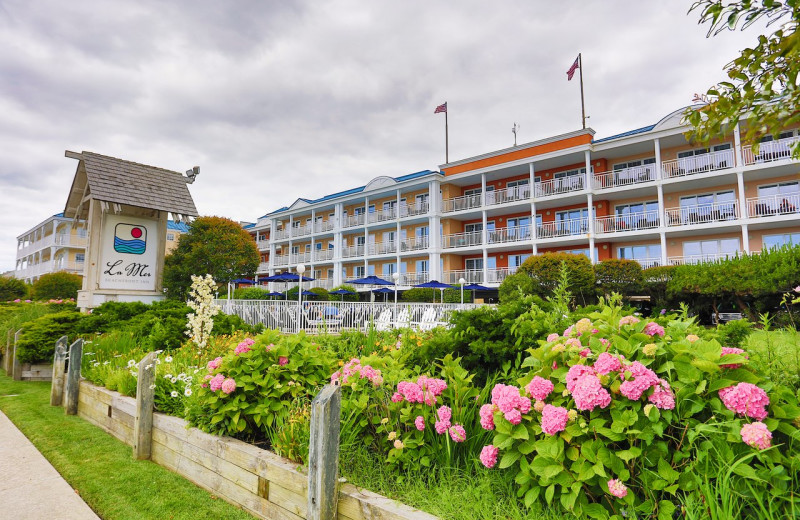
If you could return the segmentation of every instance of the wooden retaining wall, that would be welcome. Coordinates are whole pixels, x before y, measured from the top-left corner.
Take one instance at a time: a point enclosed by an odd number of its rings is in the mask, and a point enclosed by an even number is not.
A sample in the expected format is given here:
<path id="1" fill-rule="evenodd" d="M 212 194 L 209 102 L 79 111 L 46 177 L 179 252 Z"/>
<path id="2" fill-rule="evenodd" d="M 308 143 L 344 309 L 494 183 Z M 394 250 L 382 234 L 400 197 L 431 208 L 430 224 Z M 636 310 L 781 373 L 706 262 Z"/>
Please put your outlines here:
<path id="1" fill-rule="evenodd" d="M 152 460 L 183 476 L 205 489 L 260 518 L 279 520 L 306 520 L 308 480 L 307 473 L 298 465 L 273 453 L 235 439 L 207 434 L 195 428 L 188 428 L 184 419 L 156 413 L 153 419 L 152 442 Z M 93 385 L 86 381 L 81 381 L 79 393 L 78 415 L 113 435 L 126 444 L 133 445 L 134 433 L 135 399 Z M 436 517 L 349 484 L 343 484 L 340 488 L 338 502 L 338 520 L 435 520 Z"/>

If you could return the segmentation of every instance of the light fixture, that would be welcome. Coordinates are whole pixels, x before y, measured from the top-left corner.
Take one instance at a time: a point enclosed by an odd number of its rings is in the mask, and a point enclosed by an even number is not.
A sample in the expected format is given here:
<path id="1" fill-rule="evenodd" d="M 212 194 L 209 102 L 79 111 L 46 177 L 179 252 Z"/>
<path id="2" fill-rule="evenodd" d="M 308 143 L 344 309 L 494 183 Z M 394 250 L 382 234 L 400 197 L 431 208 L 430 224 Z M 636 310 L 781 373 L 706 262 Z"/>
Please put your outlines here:
<path id="1" fill-rule="evenodd" d="M 191 170 L 187 170 L 186 173 L 186 180 L 187 184 L 192 184 L 195 180 L 197 176 L 199 176 L 200 171 L 200 167 L 198 166 L 194 166 Z"/>

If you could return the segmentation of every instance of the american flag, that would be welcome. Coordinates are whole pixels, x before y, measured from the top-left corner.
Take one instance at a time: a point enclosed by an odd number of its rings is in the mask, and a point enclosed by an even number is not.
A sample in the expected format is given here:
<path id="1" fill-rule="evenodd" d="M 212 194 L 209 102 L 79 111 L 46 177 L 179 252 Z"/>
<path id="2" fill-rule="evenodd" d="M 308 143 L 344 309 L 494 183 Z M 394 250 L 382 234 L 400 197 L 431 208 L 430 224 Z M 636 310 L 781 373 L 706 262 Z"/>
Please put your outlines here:
<path id="1" fill-rule="evenodd" d="M 568 80 L 569 82 L 573 77 L 575 72 L 579 67 L 579 63 L 580 57 L 577 57 L 574 62 L 568 70 L 567 72 Z"/>
<path id="2" fill-rule="evenodd" d="M 443 113 L 447 113 L 447 102 L 444 103 L 436 107 L 434 114 L 440 113 L 445 112 Z"/>

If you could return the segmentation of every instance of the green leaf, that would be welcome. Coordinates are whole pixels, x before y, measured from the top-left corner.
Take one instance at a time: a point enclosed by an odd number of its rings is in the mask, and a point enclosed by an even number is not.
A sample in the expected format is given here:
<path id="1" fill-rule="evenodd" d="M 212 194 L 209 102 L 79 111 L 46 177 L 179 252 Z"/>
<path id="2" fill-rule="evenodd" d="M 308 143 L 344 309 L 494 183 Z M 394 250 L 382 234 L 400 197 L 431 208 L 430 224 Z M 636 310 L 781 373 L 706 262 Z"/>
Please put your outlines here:
<path id="1" fill-rule="evenodd" d="M 632 447 L 626 450 L 617 451 L 615 455 L 627 463 L 632 459 L 637 457 L 641 455 L 641 448 L 636 447 Z"/>
<path id="2" fill-rule="evenodd" d="M 658 459 L 658 475 L 671 484 L 677 480 L 680 475 L 680 473 L 672 468 L 664 459 Z"/>
<path id="3" fill-rule="evenodd" d="M 548 504 L 551 504 L 554 495 L 555 489 L 555 484 L 551 484 L 546 488 L 545 493 L 545 499 Z"/>
<path id="4" fill-rule="evenodd" d="M 672 502 L 666 500 L 662 500 L 658 502 L 658 520 L 672 520 L 676 507 Z"/>
<path id="5" fill-rule="evenodd" d="M 596 503 L 591 503 L 583 506 L 582 509 L 584 514 L 589 517 L 593 519 L 600 520 L 607 520 L 609 517 L 609 515 L 605 508 L 600 504 Z"/>
<path id="6" fill-rule="evenodd" d="M 514 426 L 511 434 L 514 439 L 525 440 L 529 439 L 529 436 L 526 424 L 525 423 L 521 423 Z"/>
<path id="7" fill-rule="evenodd" d="M 501 469 L 507 468 L 513 465 L 520 458 L 521 454 L 519 451 L 512 451 L 514 450 L 505 452 L 498 467 Z"/>
<path id="8" fill-rule="evenodd" d="M 517 447 L 518 451 L 524 455 L 527 455 L 534 451 L 536 440 L 530 439 L 522 443 Z"/>

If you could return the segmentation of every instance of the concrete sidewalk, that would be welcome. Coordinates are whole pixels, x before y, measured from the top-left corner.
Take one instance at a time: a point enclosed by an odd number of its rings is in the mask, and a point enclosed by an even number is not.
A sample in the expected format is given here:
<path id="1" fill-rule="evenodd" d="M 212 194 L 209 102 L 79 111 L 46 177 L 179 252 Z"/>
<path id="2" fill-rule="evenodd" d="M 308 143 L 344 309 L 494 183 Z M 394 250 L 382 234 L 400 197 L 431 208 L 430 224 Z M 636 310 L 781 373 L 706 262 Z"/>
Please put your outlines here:
<path id="1" fill-rule="evenodd" d="M 97 516 L 44 457 L 0 410 L 0 480 L 0 518 L 11 520 L 100 520 Z"/>

